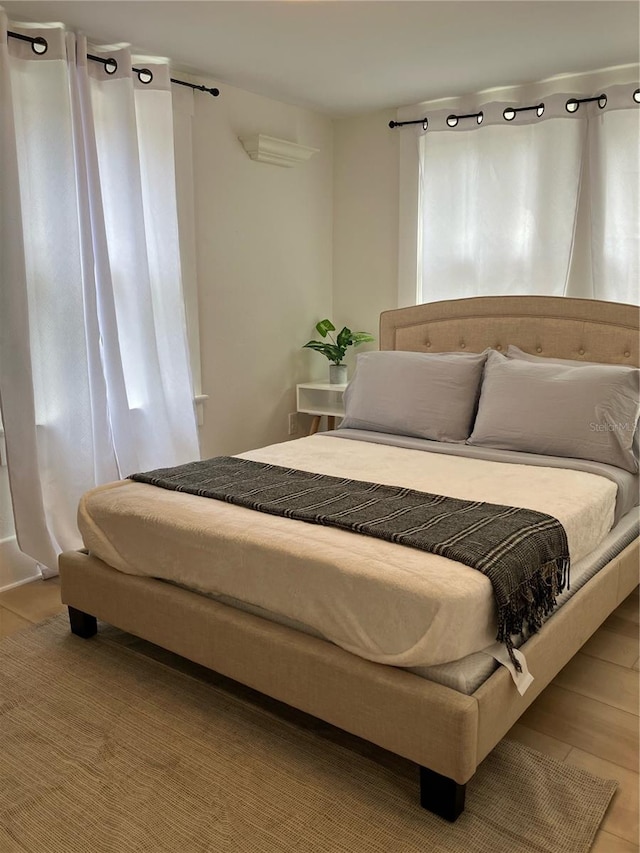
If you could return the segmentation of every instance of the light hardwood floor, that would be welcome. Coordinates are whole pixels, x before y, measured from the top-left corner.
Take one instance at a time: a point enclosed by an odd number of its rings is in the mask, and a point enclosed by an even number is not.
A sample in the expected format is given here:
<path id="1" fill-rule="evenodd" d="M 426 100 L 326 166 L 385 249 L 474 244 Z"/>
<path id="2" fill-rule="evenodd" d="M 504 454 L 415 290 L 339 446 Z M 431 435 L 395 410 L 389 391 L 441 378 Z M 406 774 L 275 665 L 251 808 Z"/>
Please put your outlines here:
<path id="1" fill-rule="evenodd" d="M 639 628 L 639 597 L 637 588 L 617 609 L 576 656 L 537 699 L 507 736 L 545 753 L 606 778 L 616 778 L 619 786 L 592 849 L 593 853 L 639 853 Z M 0 637 L 22 630 L 63 610 L 57 579 L 35 582 L 0 593 Z"/>

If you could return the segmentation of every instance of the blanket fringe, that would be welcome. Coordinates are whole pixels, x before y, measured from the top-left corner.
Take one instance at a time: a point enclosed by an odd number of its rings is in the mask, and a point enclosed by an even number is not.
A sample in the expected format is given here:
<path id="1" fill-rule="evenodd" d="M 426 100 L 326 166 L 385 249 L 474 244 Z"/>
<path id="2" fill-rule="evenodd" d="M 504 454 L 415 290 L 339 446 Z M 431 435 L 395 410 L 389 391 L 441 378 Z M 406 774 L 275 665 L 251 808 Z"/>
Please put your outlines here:
<path id="1" fill-rule="evenodd" d="M 522 668 L 514 653 L 513 636 L 523 636 L 525 627 L 529 635 L 536 633 L 540 628 L 544 618 L 550 615 L 555 607 L 558 595 L 565 589 L 569 589 L 569 571 L 570 563 L 569 556 L 565 555 L 545 564 L 517 589 L 506 604 L 499 610 L 497 640 L 505 644 L 512 662 L 517 671 L 521 672 Z"/>

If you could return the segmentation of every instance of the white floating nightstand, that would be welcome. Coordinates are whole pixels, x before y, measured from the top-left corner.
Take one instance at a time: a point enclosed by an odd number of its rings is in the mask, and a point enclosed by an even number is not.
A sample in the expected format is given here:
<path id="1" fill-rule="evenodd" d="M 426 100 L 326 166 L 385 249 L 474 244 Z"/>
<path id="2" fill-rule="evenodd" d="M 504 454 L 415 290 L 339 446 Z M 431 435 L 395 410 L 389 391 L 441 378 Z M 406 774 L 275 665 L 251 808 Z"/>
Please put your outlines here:
<path id="1" fill-rule="evenodd" d="M 309 435 L 318 432 L 322 416 L 327 416 L 329 429 L 335 429 L 335 418 L 343 418 L 345 414 L 343 396 L 347 384 L 334 384 L 320 382 L 304 383 L 296 385 L 297 403 L 297 412 L 314 415 Z"/>
<path id="2" fill-rule="evenodd" d="M 258 161 L 286 167 L 291 167 L 310 158 L 313 154 L 317 153 L 319 149 L 301 145 L 297 143 L 260 134 L 239 137 L 240 141 L 251 159 Z"/>

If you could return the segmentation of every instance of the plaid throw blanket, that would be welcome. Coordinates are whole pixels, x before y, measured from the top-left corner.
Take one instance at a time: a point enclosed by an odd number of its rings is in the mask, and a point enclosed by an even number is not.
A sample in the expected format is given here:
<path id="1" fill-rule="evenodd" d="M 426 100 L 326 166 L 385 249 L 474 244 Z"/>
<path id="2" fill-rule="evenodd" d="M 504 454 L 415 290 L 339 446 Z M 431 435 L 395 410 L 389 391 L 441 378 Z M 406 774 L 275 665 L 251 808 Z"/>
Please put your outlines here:
<path id="1" fill-rule="evenodd" d="M 168 489 L 216 499 L 274 515 L 335 527 L 383 539 L 443 556 L 477 569 L 491 580 L 498 611 L 498 641 L 504 642 L 518 671 L 521 667 L 513 654 L 512 635 L 537 632 L 545 616 L 553 610 L 558 595 L 569 583 L 569 557 L 566 533 L 559 521 L 551 516 L 531 510 L 458 499 L 402 488 L 318 474 L 232 457 L 217 457 L 176 467 L 131 475 L 130 479 Z"/>

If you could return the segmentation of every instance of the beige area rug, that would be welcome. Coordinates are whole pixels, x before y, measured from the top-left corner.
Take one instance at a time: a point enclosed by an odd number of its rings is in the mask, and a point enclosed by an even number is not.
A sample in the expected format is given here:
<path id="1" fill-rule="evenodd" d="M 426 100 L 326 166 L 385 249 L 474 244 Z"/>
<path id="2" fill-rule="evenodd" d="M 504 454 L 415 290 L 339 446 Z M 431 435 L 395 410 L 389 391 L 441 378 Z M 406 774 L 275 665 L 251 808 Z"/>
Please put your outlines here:
<path id="1" fill-rule="evenodd" d="M 325 853 L 573 853 L 588 850 L 616 786 L 516 744 L 504 741 L 480 767 L 468 788 L 466 812 L 452 826 L 418 807 L 418 780 L 415 766 L 371 745 L 106 626 L 89 642 L 70 635 L 63 615 L 0 642 L 0 852 L 5 853 L 251 853 L 321 851 Z"/>

